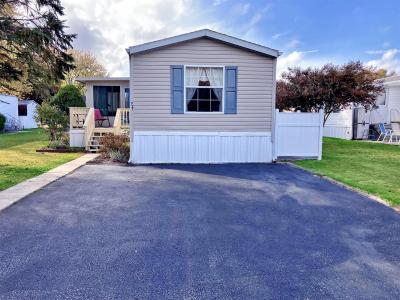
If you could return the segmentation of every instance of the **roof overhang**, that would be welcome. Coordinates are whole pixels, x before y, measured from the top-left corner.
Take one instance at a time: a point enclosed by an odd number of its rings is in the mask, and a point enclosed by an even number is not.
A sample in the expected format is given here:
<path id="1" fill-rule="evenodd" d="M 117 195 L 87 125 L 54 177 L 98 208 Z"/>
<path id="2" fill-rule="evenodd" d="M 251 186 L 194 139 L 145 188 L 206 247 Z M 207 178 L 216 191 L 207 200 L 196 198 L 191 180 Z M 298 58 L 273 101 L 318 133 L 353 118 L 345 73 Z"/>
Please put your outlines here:
<path id="1" fill-rule="evenodd" d="M 82 83 L 91 82 L 109 81 L 129 81 L 129 77 L 77 77 L 75 80 Z"/>
<path id="2" fill-rule="evenodd" d="M 384 82 L 383 85 L 386 86 L 400 86 L 400 80 L 396 80 L 398 81 L 394 81 Z"/>
<path id="3" fill-rule="evenodd" d="M 383 85 L 386 86 L 400 86 L 400 75 L 394 75 L 389 77 L 383 78 Z"/>
<path id="4" fill-rule="evenodd" d="M 230 45 L 254 52 L 271 57 L 276 58 L 282 54 L 277 50 L 264 46 L 250 42 L 234 37 L 207 29 L 200 30 L 184 34 L 155 41 L 129 47 L 130 48 L 126 49 L 127 53 L 131 55 L 149 51 L 164 47 L 170 46 L 179 43 L 201 38 L 207 38 L 221 42 Z"/>

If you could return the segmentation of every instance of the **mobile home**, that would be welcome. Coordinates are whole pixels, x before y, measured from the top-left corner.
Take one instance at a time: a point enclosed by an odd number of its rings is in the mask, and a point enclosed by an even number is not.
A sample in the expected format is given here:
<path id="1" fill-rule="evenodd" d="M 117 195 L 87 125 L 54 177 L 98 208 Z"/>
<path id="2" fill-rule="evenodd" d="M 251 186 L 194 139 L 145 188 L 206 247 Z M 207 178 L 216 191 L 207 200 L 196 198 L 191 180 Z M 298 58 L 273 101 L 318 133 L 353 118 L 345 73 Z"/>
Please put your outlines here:
<path id="1" fill-rule="evenodd" d="M 400 76 L 392 76 L 384 79 L 383 84 L 384 84 L 385 92 L 377 98 L 375 109 L 367 110 L 361 107 L 354 107 L 337 112 L 330 115 L 324 127 L 324 136 L 346 139 L 364 139 L 368 138 L 369 125 L 382 123 L 387 124 L 396 123 L 400 123 Z"/>

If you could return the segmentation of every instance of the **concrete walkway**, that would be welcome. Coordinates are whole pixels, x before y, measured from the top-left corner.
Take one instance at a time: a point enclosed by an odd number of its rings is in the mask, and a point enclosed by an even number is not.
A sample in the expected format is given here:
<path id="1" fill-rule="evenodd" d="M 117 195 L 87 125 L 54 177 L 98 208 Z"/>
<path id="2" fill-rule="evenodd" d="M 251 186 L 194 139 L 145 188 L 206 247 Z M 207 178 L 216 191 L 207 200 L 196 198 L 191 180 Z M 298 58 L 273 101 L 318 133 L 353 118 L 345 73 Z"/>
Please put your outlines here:
<path id="1" fill-rule="evenodd" d="M 23 198 L 36 191 L 42 188 L 52 182 L 70 173 L 80 167 L 84 165 L 89 161 L 93 159 L 99 155 L 97 154 L 86 154 L 74 160 L 57 167 L 45 173 L 27 180 L 5 190 L 0 192 L 0 211 L 10 206 Z"/>

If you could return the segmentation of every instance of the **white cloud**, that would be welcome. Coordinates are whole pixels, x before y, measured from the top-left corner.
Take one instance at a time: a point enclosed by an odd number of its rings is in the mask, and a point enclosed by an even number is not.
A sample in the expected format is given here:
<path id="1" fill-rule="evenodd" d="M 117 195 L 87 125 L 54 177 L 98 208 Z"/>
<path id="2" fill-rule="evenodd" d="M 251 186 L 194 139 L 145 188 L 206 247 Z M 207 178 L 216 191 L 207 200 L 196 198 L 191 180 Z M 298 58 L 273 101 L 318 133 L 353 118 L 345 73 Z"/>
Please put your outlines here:
<path id="1" fill-rule="evenodd" d="M 294 39 L 290 40 L 286 45 L 286 48 L 291 49 L 293 49 L 297 47 L 301 44 L 300 40 L 296 39 Z"/>
<path id="2" fill-rule="evenodd" d="M 130 46 L 206 27 L 211 29 L 218 30 L 218 23 L 213 23 L 208 17 L 198 13 L 195 0 L 125 0 L 113 1 L 112 6 L 108 0 L 63 0 L 67 22 L 71 32 L 79 34 L 74 43 L 75 49 L 88 50 L 95 54 L 99 61 L 104 64 L 112 76 L 128 75 L 128 58 L 125 49 Z"/>
<path id="3" fill-rule="evenodd" d="M 290 53 L 286 56 L 280 57 L 278 58 L 277 67 L 277 73 L 278 77 L 281 77 L 281 74 L 289 68 L 296 67 L 304 67 L 317 66 L 322 64 L 316 61 L 313 61 L 307 58 L 310 54 L 318 52 L 318 50 L 310 50 L 308 51 L 294 51 Z"/>
<path id="4" fill-rule="evenodd" d="M 279 32 L 281 33 L 277 33 L 272 36 L 272 39 L 275 40 L 287 35 L 289 32 Z"/>
<path id="5" fill-rule="evenodd" d="M 242 16 L 247 14 L 250 8 L 250 4 L 248 3 L 239 3 L 233 7 L 233 13 L 236 15 Z"/>
<path id="6" fill-rule="evenodd" d="M 372 55 L 377 54 L 383 54 L 384 52 L 384 50 L 366 50 L 365 53 L 368 54 Z"/>
<path id="7" fill-rule="evenodd" d="M 396 73 L 400 73 L 400 56 L 399 58 L 400 49 L 388 49 L 390 50 L 380 52 L 376 54 L 381 54 L 383 55 L 379 58 L 375 60 L 371 60 L 367 62 L 367 65 L 372 66 L 374 66 L 378 68 L 383 68 L 389 71 L 395 71 Z"/>
<path id="8" fill-rule="evenodd" d="M 248 21 L 243 27 L 242 25 L 241 31 L 244 32 L 243 37 L 243 38 L 248 39 L 252 39 L 253 35 L 255 34 L 257 25 L 258 25 L 269 11 L 271 7 L 271 5 L 267 4 L 261 9 L 257 11 L 253 14 L 252 15 Z"/>
<path id="9" fill-rule="evenodd" d="M 225 2 L 229 1 L 227 0 L 213 0 L 212 5 L 214 6 L 218 6 L 224 3 Z"/>

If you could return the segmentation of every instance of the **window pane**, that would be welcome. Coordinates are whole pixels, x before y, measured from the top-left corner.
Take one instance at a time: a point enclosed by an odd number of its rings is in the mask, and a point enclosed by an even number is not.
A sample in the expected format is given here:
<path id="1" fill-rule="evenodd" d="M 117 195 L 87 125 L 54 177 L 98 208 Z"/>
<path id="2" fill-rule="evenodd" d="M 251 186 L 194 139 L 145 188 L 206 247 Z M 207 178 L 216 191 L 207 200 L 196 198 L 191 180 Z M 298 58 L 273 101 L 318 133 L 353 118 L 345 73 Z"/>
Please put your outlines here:
<path id="1" fill-rule="evenodd" d="M 25 104 L 22 104 L 18 105 L 18 116 L 27 116 L 27 105 Z"/>
<path id="2" fill-rule="evenodd" d="M 223 86 L 223 68 L 219 68 L 211 67 L 209 73 L 210 85 L 213 86 Z"/>
<path id="3" fill-rule="evenodd" d="M 124 92 L 125 108 L 129 108 L 130 106 L 130 89 L 128 88 L 126 88 L 125 87 Z"/>
<path id="4" fill-rule="evenodd" d="M 187 86 L 198 86 L 200 74 L 199 72 L 199 68 L 197 67 L 188 67 L 186 68 L 185 77 L 185 82 Z"/>
<path id="5" fill-rule="evenodd" d="M 199 99 L 208 100 L 210 100 L 210 90 L 212 89 L 208 88 L 202 88 L 198 89 L 199 91 Z"/>
<path id="6" fill-rule="evenodd" d="M 111 87 L 107 87 L 108 92 L 107 95 L 107 107 L 108 115 L 111 116 L 115 116 L 117 110 L 120 105 L 120 87 L 118 86 L 109 86 Z"/>
<path id="7" fill-rule="evenodd" d="M 105 86 L 95 86 L 93 87 L 94 97 L 94 108 L 100 109 L 102 115 L 107 115 L 108 112 L 107 107 L 107 87 Z"/>
<path id="8" fill-rule="evenodd" d="M 198 89 L 194 88 L 187 88 L 186 91 L 186 97 L 187 107 L 187 111 L 197 111 L 197 105 L 198 93 Z"/>
<path id="9" fill-rule="evenodd" d="M 221 88 L 213 88 L 215 89 L 211 89 L 211 111 L 215 112 L 216 111 L 218 112 L 222 112 L 222 97 L 223 89 Z"/>
<path id="10" fill-rule="evenodd" d="M 197 111 L 204 112 L 208 112 L 212 111 L 210 109 L 210 101 L 209 99 L 207 100 L 199 100 L 199 110 Z"/>

